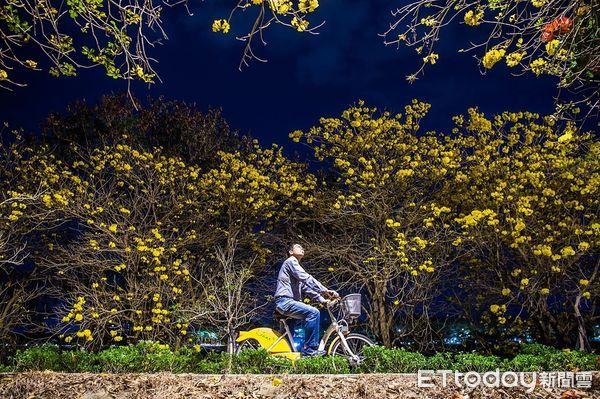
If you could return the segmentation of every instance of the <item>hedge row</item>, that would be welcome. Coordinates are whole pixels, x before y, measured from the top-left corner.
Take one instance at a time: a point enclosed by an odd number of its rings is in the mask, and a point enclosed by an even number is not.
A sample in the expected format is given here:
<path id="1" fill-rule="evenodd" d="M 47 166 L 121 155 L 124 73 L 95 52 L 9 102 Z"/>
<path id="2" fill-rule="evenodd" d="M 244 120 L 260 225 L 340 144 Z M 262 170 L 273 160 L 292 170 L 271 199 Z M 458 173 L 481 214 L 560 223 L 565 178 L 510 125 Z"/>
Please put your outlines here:
<path id="1" fill-rule="evenodd" d="M 0 366 L 0 371 L 49 370 L 71 372 L 156 372 L 162 371 L 217 374 L 226 373 L 255 373 L 259 374 L 292 373 L 318 374 L 323 373 L 375 372 L 380 373 L 404 373 L 415 372 L 420 369 L 440 370 L 475 371 L 483 372 L 498 369 L 505 371 L 539 371 L 600 370 L 600 359 L 597 355 L 574 351 L 563 351 L 540 345 L 523 345 L 519 354 L 510 359 L 472 353 L 458 353 L 442 352 L 428 357 L 419 353 L 406 351 L 402 349 L 388 349 L 381 347 L 366 348 L 365 352 L 366 358 L 358 368 L 351 370 L 345 358 L 337 357 L 301 358 L 293 364 L 286 359 L 268 355 L 264 350 L 252 351 L 244 351 L 235 357 L 224 353 L 215 353 L 201 354 L 191 348 L 182 348 L 174 352 L 158 343 L 142 342 L 136 345 L 114 347 L 95 353 L 80 350 L 74 351 L 61 351 L 56 345 L 44 345 L 21 350 L 11 357 L 8 365 Z"/>

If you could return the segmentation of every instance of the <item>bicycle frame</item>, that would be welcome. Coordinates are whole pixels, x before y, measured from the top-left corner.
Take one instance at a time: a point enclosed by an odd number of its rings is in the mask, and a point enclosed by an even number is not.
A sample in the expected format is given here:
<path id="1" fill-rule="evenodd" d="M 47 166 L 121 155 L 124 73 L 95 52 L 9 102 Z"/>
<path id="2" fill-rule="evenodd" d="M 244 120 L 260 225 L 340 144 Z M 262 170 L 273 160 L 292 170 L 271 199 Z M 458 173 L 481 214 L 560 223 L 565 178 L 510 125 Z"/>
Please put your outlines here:
<path id="1" fill-rule="evenodd" d="M 241 331 L 236 341 L 241 342 L 248 339 L 254 339 L 270 354 L 284 356 L 294 360 L 301 355 L 296 351 L 294 345 L 293 335 L 286 321 L 282 319 L 280 323 L 283 327 L 283 333 L 264 327 L 255 329 L 248 331 Z M 348 331 L 347 321 L 343 319 L 339 320 L 336 318 L 331 305 L 328 305 L 327 309 L 331 322 L 320 341 L 318 349 L 323 351 L 333 335 L 334 337 L 329 346 L 327 353 L 330 354 L 334 343 L 339 339 L 346 353 L 350 354 L 351 359 L 358 361 L 358 357 L 353 354 L 346 341 L 344 332 Z"/>
<path id="2" fill-rule="evenodd" d="M 319 343 L 319 350 L 323 351 L 332 335 L 337 334 L 337 338 L 339 338 L 346 353 L 349 353 L 353 360 L 358 360 L 358 356 L 353 353 L 346 341 L 346 337 L 343 332 L 344 326 L 338 322 L 338 320 L 333 311 L 331 306 L 327 306 L 327 312 L 331 321 Z M 285 332 L 279 336 L 280 337 L 267 348 L 267 352 L 271 351 L 279 341 L 283 339 L 284 337 L 288 339 L 288 342 L 291 348 L 294 348 L 294 338 L 287 323 L 283 319 L 279 322 L 284 325 Z M 336 339 L 335 337 L 329 347 L 327 354 L 331 354 L 331 349 Z M 342 319 L 346 325 L 347 328 L 347 322 Z"/>
<path id="3" fill-rule="evenodd" d="M 324 334 L 324 335 L 320 342 L 319 346 L 319 350 L 324 350 L 326 344 L 334 333 L 336 333 L 341 342 L 342 346 L 346 353 L 350 354 L 352 361 L 356 362 L 360 361 L 359 360 L 358 356 L 352 352 L 347 343 L 343 329 L 344 329 L 344 326 L 338 322 L 338 320 L 335 316 L 330 305 L 328 305 L 327 308 L 331 321 L 331 322 Z M 327 353 L 330 354 L 334 343 L 337 338 L 334 338 L 329 347 Z M 348 322 L 344 319 L 341 320 L 346 324 L 346 330 L 349 334 Z"/>

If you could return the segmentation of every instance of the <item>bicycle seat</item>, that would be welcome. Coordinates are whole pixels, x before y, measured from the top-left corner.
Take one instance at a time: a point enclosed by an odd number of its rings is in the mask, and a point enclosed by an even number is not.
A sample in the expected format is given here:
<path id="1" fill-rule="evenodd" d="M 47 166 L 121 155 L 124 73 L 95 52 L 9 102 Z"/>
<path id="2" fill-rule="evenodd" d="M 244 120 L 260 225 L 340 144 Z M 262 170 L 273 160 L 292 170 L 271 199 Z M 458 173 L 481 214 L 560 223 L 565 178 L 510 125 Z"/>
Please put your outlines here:
<path id="1" fill-rule="evenodd" d="M 273 319 L 278 320 L 283 320 L 283 321 L 292 319 L 294 319 L 290 316 L 285 315 L 282 313 L 276 308 L 273 314 Z"/>

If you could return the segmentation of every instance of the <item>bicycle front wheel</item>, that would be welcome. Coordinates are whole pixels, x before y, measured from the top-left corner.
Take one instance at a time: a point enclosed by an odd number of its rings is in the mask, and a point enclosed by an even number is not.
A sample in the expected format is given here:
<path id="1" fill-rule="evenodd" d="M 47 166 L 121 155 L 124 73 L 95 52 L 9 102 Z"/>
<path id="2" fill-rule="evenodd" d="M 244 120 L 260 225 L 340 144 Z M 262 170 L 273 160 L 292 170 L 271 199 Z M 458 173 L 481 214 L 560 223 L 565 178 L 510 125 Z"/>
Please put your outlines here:
<path id="1" fill-rule="evenodd" d="M 339 336 L 333 341 L 328 352 L 329 355 L 334 356 L 342 356 L 347 358 L 351 365 L 355 366 L 359 363 L 363 361 L 365 357 L 364 350 L 365 347 L 373 346 L 376 344 L 370 339 L 362 334 L 352 333 L 344 337 L 345 338 L 351 353 L 347 352 Z M 356 359 L 352 357 L 356 355 Z M 355 360 L 358 359 L 358 362 Z"/>

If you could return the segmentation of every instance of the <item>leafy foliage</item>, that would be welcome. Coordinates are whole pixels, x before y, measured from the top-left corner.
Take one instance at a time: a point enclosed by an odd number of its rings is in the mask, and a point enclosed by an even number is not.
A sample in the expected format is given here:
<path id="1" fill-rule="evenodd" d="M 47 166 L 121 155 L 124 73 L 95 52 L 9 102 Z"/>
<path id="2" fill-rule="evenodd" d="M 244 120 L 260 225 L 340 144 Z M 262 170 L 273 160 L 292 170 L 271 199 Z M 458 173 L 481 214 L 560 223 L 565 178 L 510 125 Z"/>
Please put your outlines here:
<path id="1" fill-rule="evenodd" d="M 57 346 L 45 345 L 20 351 L 11 359 L 11 364 L 2 367 L 7 370 L 47 370 L 77 372 L 152 372 L 167 371 L 177 373 L 186 373 L 190 372 L 215 374 L 226 373 L 231 359 L 232 368 L 227 372 L 236 373 L 268 374 L 293 373 L 318 374 L 322 373 L 341 374 L 350 372 L 348 362 L 343 358 L 331 357 L 301 358 L 292 364 L 289 360 L 269 355 L 263 350 L 246 350 L 237 355 L 210 352 L 203 355 L 191 348 L 185 347 L 174 351 L 160 344 L 151 342 L 141 342 L 135 345 L 113 347 L 97 353 L 82 351 L 61 351 Z M 598 366 L 598 358 L 593 355 L 575 351 L 568 352 L 547 348 L 548 357 L 522 353 L 510 359 L 504 359 L 472 353 L 459 353 L 441 352 L 429 357 L 410 351 L 372 347 L 365 351 L 366 359 L 355 371 L 363 373 L 379 372 L 390 373 L 413 373 L 420 369 L 470 371 L 492 371 L 496 369 L 520 371 L 595 370 Z"/>

